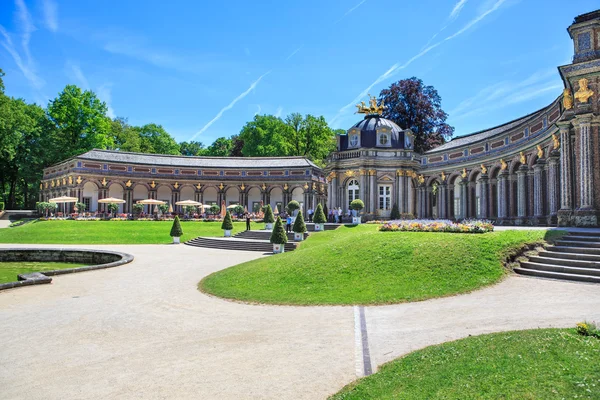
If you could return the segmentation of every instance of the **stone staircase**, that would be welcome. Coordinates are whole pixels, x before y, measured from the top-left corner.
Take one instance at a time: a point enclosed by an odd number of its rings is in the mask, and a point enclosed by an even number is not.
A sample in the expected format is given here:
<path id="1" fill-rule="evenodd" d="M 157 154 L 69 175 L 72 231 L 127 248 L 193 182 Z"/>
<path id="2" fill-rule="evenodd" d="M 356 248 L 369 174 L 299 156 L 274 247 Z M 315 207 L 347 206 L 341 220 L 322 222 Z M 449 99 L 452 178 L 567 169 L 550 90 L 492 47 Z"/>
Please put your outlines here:
<path id="1" fill-rule="evenodd" d="M 536 256 L 530 256 L 528 261 L 522 262 L 520 268 L 515 268 L 515 272 L 520 274 L 547 278 L 585 282 L 596 283 L 600 283 L 600 232 L 570 232 L 554 245 L 547 248 Z"/>

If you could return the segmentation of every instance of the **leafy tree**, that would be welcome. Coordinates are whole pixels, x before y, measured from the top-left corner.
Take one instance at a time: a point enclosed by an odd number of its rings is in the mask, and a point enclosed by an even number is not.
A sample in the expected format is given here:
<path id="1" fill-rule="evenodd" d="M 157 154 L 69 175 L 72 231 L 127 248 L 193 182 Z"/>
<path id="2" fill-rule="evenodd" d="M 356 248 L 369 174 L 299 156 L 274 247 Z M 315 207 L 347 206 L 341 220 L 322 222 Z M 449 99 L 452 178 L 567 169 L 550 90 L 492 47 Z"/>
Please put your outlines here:
<path id="1" fill-rule="evenodd" d="M 57 132 L 55 145 L 62 150 L 62 159 L 86 152 L 94 148 L 106 149 L 113 147 L 110 120 L 106 115 L 107 108 L 105 103 L 98 99 L 94 92 L 88 90 L 84 91 L 74 85 L 67 85 L 57 98 L 50 101 L 47 112 L 50 119 L 56 126 Z"/>
<path id="2" fill-rule="evenodd" d="M 111 120 L 111 134 L 113 138 L 113 148 L 120 151 L 137 152 L 141 152 L 141 137 L 139 131 L 129 124 L 126 118 L 118 117 Z"/>
<path id="3" fill-rule="evenodd" d="M 295 211 L 300 209 L 300 205 L 298 201 L 294 200 L 292 200 L 288 203 L 287 208 L 288 212 L 292 215 Z"/>
<path id="4" fill-rule="evenodd" d="M 204 144 L 200 142 L 195 141 L 185 142 L 185 141 L 180 143 L 180 153 L 185 156 L 199 156 L 203 155 L 206 151 Z"/>
<path id="5" fill-rule="evenodd" d="M 270 237 L 270 242 L 274 244 L 278 244 L 283 245 L 288 242 L 287 241 L 287 235 L 284 229 L 283 224 L 280 217 L 277 217 L 272 233 Z"/>
<path id="6" fill-rule="evenodd" d="M 184 234 L 183 233 L 178 216 L 176 216 L 173 223 L 170 233 L 170 236 L 173 237 L 180 237 Z"/>
<path id="7" fill-rule="evenodd" d="M 244 212 L 244 207 L 240 206 L 242 205 L 237 205 L 237 206 L 233 208 L 233 212 L 238 216 Z"/>
<path id="8" fill-rule="evenodd" d="M 221 229 L 226 230 L 233 230 L 233 225 L 231 216 L 229 211 L 226 211 L 226 213 L 223 221 L 221 227 Z"/>
<path id="9" fill-rule="evenodd" d="M 139 134 L 141 141 L 140 148 L 142 152 L 147 153 L 163 154 L 180 155 L 180 147 L 172 136 L 171 137 L 161 125 L 151 123 L 143 126 L 134 128 Z"/>
<path id="10" fill-rule="evenodd" d="M 86 209 L 86 204 L 81 202 L 76 202 L 74 206 L 76 207 L 78 212 L 84 212 Z"/>
<path id="11" fill-rule="evenodd" d="M 322 224 L 326 222 L 327 222 L 325 215 L 323 211 L 322 205 L 319 203 L 316 208 L 314 217 L 313 218 L 313 222 L 316 224 Z"/>
<path id="12" fill-rule="evenodd" d="M 242 152 L 244 144 L 244 141 L 238 136 L 240 135 L 232 135 L 231 140 L 232 145 L 229 156 L 234 157 L 243 157 L 243 152 Z"/>
<path id="13" fill-rule="evenodd" d="M 302 233 L 306 232 L 306 227 L 302 213 L 301 209 L 297 215 L 294 222 L 292 229 L 294 232 L 298 233 Z"/>
<path id="14" fill-rule="evenodd" d="M 391 212 L 391 216 L 389 217 L 393 220 L 399 220 L 401 217 L 398 205 L 396 204 L 398 203 L 394 203 Z"/>
<path id="15" fill-rule="evenodd" d="M 119 207 L 119 205 L 115 203 L 110 203 L 106 205 L 109 212 L 114 213 L 118 211 Z"/>
<path id="16" fill-rule="evenodd" d="M 224 137 L 220 137 L 213 142 L 206 150 L 205 156 L 221 157 L 225 157 L 230 155 L 233 145 L 231 140 Z"/>
<path id="17" fill-rule="evenodd" d="M 448 115 L 441 109 L 441 98 L 433 86 L 426 86 L 419 78 L 413 77 L 412 78 L 398 81 L 380 92 L 379 100 L 384 101 L 387 108 L 383 111 L 383 116 L 391 120 L 404 129 L 411 129 L 415 136 L 414 150 L 418 152 L 423 152 L 442 144 L 453 135 L 454 128 L 445 123 Z"/>
<path id="18" fill-rule="evenodd" d="M 241 130 L 239 137 L 244 142 L 242 152 L 244 156 L 252 157 L 286 156 L 292 153 L 288 137 L 290 133 L 289 126 L 280 118 L 270 115 L 256 115 L 253 121 L 248 122 Z"/>
<path id="19" fill-rule="evenodd" d="M 334 131 L 328 125 L 323 116 L 317 117 L 310 115 L 306 115 L 303 119 L 300 114 L 295 113 L 288 116 L 285 121 L 292 133 L 289 137 L 290 144 L 294 150 L 292 155 L 299 156 L 304 156 L 314 161 L 319 162 L 323 161 L 335 147 L 336 143 Z"/>
<path id="20" fill-rule="evenodd" d="M 275 221 L 273 211 L 270 205 L 270 204 L 266 206 L 266 208 L 263 219 L 264 223 L 272 223 Z"/>
<path id="21" fill-rule="evenodd" d="M 160 204 L 159 203 L 158 208 L 162 214 L 168 212 L 169 206 L 169 204 Z"/>
<path id="22" fill-rule="evenodd" d="M 359 199 L 354 199 L 350 204 L 350 209 L 355 210 L 359 212 L 364 208 L 364 203 L 363 201 Z"/>
<path id="23" fill-rule="evenodd" d="M 216 205 L 218 204 L 213 204 L 209 209 L 210 213 L 214 215 L 218 214 L 220 211 L 220 206 Z"/>

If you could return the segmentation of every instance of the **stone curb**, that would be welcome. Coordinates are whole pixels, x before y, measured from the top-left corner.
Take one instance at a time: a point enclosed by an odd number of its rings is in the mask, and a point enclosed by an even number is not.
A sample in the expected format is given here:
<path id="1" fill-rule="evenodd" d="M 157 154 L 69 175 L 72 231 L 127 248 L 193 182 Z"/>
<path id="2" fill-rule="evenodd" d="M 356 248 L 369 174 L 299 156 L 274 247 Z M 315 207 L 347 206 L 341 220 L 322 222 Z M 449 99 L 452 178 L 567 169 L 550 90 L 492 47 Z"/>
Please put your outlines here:
<path id="1" fill-rule="evenodd" d="M 67 269 L 53 270 L 41 272 L 36 272 L 18 275 L 18 281 L 4 283 L 0 284 L 0 290 L 15 288 L 17 287 L 51 283 L 52 279 L 51 276 L 82 272 L 111 268 L 132 262 L 134 258 L 131 254 L 112 251 L 87 249 L 59 248 L 7 248 L 5 249 L 0 249 L 0 253 L 12 251 L 26 252 L 30 251 L 55 252 L 79 252 L 103 254 L 109 254 L 122 257 L 119 260 L 108 263 Z"/>

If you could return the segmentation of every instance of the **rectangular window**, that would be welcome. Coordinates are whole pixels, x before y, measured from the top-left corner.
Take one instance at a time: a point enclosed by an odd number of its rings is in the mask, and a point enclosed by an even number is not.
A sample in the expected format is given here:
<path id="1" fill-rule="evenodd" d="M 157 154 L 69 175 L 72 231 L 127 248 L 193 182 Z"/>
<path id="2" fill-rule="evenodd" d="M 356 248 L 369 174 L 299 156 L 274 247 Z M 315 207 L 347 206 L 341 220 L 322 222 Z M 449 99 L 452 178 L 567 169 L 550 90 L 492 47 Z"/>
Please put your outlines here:
<path id="1" fill-rule="evenodd" d="M 384 210 L 390 210 L 391 208 L 391 185 L 379 185 L 379 209 Z"/>
<path id="2" fill-rule="evenodd" d="M 89 197 L 85 197 L 83 198 L 83 202 L 85 205 L 85 212 L 90 212 L 91 198 Z"/>

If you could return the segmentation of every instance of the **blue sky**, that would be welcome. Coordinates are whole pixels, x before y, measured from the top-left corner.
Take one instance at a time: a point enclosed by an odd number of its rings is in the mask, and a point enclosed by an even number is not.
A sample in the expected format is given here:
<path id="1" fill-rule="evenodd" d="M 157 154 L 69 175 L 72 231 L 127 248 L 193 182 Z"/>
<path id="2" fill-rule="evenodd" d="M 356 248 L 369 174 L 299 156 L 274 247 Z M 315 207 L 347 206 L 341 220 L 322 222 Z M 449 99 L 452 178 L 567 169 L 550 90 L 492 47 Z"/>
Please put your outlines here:
<path id="1" fill-rule="evenodd" d="M 69 83 L 94 90 L 109 106 L 110 115 L 128 117 L 131 124 L 160 123 L 179 141 L 195 139 L 210 144 L 215 138 L 234 134 L 257 113 L 283 116 L 295 112 L 323 115 L 334 128 L 350 128 L 360 117 L 354 114 L 354 104 L 397 80 L 416 76 L 437 89 L 457 136 L 501 124 L 545 106 L 560 94 L 562 86 L 556 67 L 571 62 L 572 43 L 566 30 L 575 16 L 598 8 L 598 0 L 320 0 L 270 2 L 228 1 L 223 2 L 144 0 L 112 1 L 0 0 L 0 66 L 6 73 L 7 94 L 44 105 Z"/>

